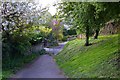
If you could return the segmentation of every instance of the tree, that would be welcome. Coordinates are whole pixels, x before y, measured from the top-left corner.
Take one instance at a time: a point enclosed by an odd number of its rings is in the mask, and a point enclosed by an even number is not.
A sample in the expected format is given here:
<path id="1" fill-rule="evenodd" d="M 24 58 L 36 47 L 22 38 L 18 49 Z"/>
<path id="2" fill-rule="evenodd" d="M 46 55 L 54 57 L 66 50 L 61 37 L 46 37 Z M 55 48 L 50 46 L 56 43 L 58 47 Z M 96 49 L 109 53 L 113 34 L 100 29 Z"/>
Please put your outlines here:
<path id="1" fill-rule="evenodd" d="M 94 39 L 98 39 L 99 32 L 101 27 L 103 27 L 105 23 L 105 19 L 104 14 L 105 16 L 105 10 L 103 6 L 100 6 L 103 4 L 99 3 L 93 3 L 93 4 L 95 7 L 95 16 L 94 14 L 95 18 L 94 23 L 95 24 L 94 29 L 95 32 Z"/>
<path id="2" fill-rule="evenodd" d="M 97 39 L 99 34 L 100 28 L 106 25 L 105 24 L 105 23 L 111 20 L 115 20 L 119 18 L 120 10 L 118 10 L 120 7 L 120 3 L 112 2 L 108 3 L 104 2 L 100 3 L 96 3 L 92 4 L 96 7 L 95 10 L 96 10 L 95 13 L 95 34 L 94 39 Z"/>
<path id="3" fill-rule="evenodd" d="M 61 40 L 63 37 L 63 26 L 61 20 L 52 20 L 52 25 L 51 26 L 53 35 L 56 37 L 58 43 L 58 40 Z"/>
<path id="4" fill-rule="evenodd" d="M 2 24 L 2 31 L 6 33 L 11 33 L 16 30 L 19 30 L 21 32 L 25 30 L 23 29 L 25 29 L 32 26 L 32 24 L 36 23 L 38 21 L 37 16 L 39 19 L 41 15 L 41 13 L 45 12 L 45 9 L 38 9 L 37 11 L 36 7 L 37 7 L 35 3 L 23 2 L 2 2 L 1 7 L 2 5 L 1 9 L 1 13 L 2 17 L 1 16 Z M 35 20 L 36 18 L 37 20 Z"/>
<path id="5" fill-rule="evenodd" d="M 13 56 L 15 55 L 22 54 L 22 52 L 27 50 L 26 48 L 30 47 L 30 43 L 29 41 L 31 40 L 31 36 L 29 34 L 31 31 L 33 25 L 37 23 L 37 22 L 40 18 L 43 12 L 44 13 L 46 10 L 46 8 L 42 9 L 43 8 L 38 8 L 36 4 L 35 3 L 27 2 L 1 2 L 0 11 L 1 16 L 0 20 L 2 25 L 2 32 L 3 46 L 2 44 L 3 48 L 3 53 L 7 54 L 8 56 L 9 54 Z M 16 52 L 18 54 L 15 54 L 15 50 Z"/>
<path id="6" fill-rule="evenodd" d="M 117 19 L 119 18 L 120 10 L 118 10 L 120 6 L 119 4 L 120 4 L 120 3 L 103 3 L 91 2 L 92 3 L 84 2 L 65 2 L 61 3 L 59 4 L 61 5 L 57 4 L 59 5 L 58 9 L 60 10 L 58 10 L 61 17 L 64 18 L 64 19 L 69 21 L 71 18 L 72 22 L 72 25 L 75 25 L 73 26 L 78 28 L 75 28 L 80 30 L 80 32 L 86 33 L 86 42 L 85 44 L 86 46 L 89 45 L 89 36 L 93 30 L 94 32 L 95 30 L 95 34 L 94 38 L 97 39 L 99 34 L 100 28 L 104 26 L 105 23 L 113 19 Z"/>
<path id="7" fill-rule="evenodd" d="M 43 25 L 45 25 L 49 27 L 51 19 L 52 19 L 52 16 L 47 10 L 46 13 L 45 13 L 41 16 L 40 23 Z"/>
<path id="8" fill-rule="evenodd" d="M 95 7 L 90 3 L 86 3 L 76 2 L 78 3 L 74 2 L 64 2 L 63 1 L 62 6 L 59 7 L 60 11 L 59 9 L 60 12 L 63 11 L 65 15 L 62 14 L 62 16 L 65 16 L 63 17 L 68 18 L 69 15 L 73 20 L 73 25 L 78 26 L 81 31 L 86 33 L 86 41 L 85 45 L 88 46 L 89 44 L 89 38 L 90 30 L 94 24 L 94 17 Z"/>

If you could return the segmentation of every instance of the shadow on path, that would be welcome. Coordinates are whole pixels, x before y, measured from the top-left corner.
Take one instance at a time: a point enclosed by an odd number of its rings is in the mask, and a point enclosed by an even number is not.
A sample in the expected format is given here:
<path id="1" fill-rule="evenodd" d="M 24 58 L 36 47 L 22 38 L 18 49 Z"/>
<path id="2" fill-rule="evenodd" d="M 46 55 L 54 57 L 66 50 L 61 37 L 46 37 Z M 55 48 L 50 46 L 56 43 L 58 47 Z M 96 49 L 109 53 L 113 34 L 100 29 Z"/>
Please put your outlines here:
<path id="1" fill-rule="evenodd" d="M 27 66 L 23 69 L 21 70 L 12 77 L 13 78 L 65 78 L 64 74 L 63 73 L 59 68 L 54 60 L 52 56 L 50 56 L 47 54 L 45 55 L 41 55 L 43 56 L 38 57 L 38 59 L 36 60 L 31 64 Z M 65 43 L 59 43 L 59 46 L 52 48 L 47 49 L 49 48 L 45 48 L 47 52 L 49 50 L 50 51 L 55 54 L 56 54 L 61 51 L 64 46 L 67 42 L 63 42 Z"/>
<path id="2" fill-rule="evenodd" d="M 32 64 L 28 66 L 20 71 L 14 76 L 11 78 L 65 78 L 65 77 L 62 72 L 61 70 L 60 72 L 60 70 L 52 57 L 52 56 L 47 55 L 43 55 L 41 56 Z"/>

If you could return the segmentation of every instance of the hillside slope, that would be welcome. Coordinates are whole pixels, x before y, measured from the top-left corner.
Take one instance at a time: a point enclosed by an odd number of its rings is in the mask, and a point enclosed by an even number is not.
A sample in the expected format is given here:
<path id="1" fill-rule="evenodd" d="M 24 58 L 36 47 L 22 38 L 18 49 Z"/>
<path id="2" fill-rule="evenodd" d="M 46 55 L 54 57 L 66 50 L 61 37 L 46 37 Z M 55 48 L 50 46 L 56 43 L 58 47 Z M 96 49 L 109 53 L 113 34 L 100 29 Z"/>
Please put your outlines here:
<path id="1" fill-rule="evenodd" d="M 118 49 L 118 35 L 110 35 L 108 36 L 100 36 L 99 39 L 95 40 L 91 38 L 90 41 L 91 44 L 92 42 L 92 45 L 86 47 L 85 45 L 84 47 L 85 40 L 78 40 L 78 39 L 71 41 L 67 43 L 62 51 L 55 57 L 56 61 L 57 62 L 59 66 L 69 78 L 87 78 L 104 77 L 108 77 L 113 78 L 118 77 L 119 70 L 118 72 L 117 67 L 118 67 L 117 65 Z"/>

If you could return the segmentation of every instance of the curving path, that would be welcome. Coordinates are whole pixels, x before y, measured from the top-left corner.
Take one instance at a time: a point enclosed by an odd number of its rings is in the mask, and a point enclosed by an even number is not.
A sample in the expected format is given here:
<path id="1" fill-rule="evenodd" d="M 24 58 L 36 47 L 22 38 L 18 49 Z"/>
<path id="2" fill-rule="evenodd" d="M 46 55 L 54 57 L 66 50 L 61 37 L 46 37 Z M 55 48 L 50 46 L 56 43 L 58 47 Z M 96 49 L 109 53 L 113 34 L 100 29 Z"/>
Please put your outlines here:
<path id="1" fill-rule="evenodd" d="M 44 48 L 47 52 L 52 53 L 55 55 L 59 53 L 63 48 L 64 46 L 67 42 L 62 42 L 64 43 L 59 43 L 59 46 L 54 47 L 50 48 Z"/>
<path id="2" fill-rule="evenodd" d="M 63 73 L 59 68 L 54 60 L 52 56 L 47 55 L 43 55 L 39 57 L 37 57 L 39 58 L 32 63 L 33 64 L 28 65 L 23 69 L 14 75 L 12 78 L 65 78 L 64 74 Z M 64 46 L 66 43 L 60 43 L 60 45 L 56 47 L 53 48 L 55 49 L 50 48 L 49 51 L 54 52 L 52 53 L 56 54 L 60 51 L 61 51 Z M 48 52 L 48 48 L 44 48 L 47 50 Z"/>

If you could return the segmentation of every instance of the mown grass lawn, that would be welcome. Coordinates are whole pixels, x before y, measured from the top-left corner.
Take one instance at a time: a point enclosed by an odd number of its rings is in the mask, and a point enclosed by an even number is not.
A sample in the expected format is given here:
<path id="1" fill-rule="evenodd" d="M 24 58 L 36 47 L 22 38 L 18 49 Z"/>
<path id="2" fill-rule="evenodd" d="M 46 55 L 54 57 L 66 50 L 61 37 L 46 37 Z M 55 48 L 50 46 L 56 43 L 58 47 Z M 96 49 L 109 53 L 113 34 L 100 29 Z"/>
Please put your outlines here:
<path id="1" fill-rule="evenodd" d="M 85 39 L 79 40 L 78 39 L 71 41 L 67 43 L 62 51 L 55 57 L 56 61 L 61 69 L 64 71 L 65 75 L 69 77 L 70 78 L 101 78 L 107 78 L 105 77 L 114 78 L 119 77 L 118 72 L 119 74 L 119 70 L 117 70 L 118 65 L 117 67 L 118 48 L 118 36 L 117 34 L 115 35 L 99 36 L 99 39 L 96 39 L 90 38 L 90 43 L 92 43 L 92 45 L 86 47 L 85 45 L 84 47 Z"/>

